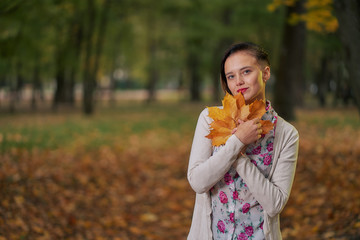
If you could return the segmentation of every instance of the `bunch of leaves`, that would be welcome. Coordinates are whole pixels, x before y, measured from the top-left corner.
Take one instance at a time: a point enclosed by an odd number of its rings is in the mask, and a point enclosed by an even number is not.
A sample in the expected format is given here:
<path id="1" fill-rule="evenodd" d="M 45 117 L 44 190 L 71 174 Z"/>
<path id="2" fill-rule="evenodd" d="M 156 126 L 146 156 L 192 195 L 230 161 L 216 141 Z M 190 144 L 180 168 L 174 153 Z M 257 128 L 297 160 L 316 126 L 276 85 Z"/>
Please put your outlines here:
<path id="1" fill-rule="evenodd" d="M 208 138 L 212 140 L 212 146 L 219 146 L 225 144 L 227 140 L 232 134 L 232 130 L 238 126 L 240 120 L 244 122 L 258 118 L 262 117 L 266 111 L 265 106 L 265 102 L 261 100 L 256 100 L 250 104 L 246 104 L 243 95 L 240 93 L 235 96 L 233 96 L 227 93 L 224 98 L 222 102 L 224 108 L 214 107 L 208 107 L 209 113 L 209 117 L 214 120 L 210 125 L 211 129 L 210 134 L 206 136 Z M 262 136 L 266 134 L 273 128 L 273 123 L 268 120 L 260 120 L 262 132 Z"/>

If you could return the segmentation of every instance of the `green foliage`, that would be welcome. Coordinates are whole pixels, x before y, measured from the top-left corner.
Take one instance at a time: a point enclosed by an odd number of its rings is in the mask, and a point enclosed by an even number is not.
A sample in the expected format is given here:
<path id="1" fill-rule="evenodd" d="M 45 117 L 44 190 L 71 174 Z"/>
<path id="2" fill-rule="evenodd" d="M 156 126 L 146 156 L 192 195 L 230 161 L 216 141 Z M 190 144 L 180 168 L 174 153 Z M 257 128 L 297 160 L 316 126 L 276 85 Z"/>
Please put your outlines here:
<path id="1" fill-rule="evenodd" d="M 1 28 L 0 35 L 0 45 L 1 59 L 4 67 L 0 69 L 0 75 L 4 76 L 5 75 L 11 76 L 17 73 L 13 66 L 17 64 L 22 64 L 22 74 L 26 76 L 26 80 L 29 81 L 29 76 L 35 64 L 39 64 L 49 66 L 51 66 L 52 56 L 53 53 L 51 45 L 52 39 L 54 36 L 51 23 L 53 16 L 53 11 L 50 1 L 34 0 L 36 1 L 8 1 L 7 7 L 3 6 L 0 7 L 4 11 L 0 16 Z M 50 68 L 47 67 L 43 69 L 43 73 L 49 73 Z"/>
<path id="2" fill-rule="evenodd" d="M 178 87 L 188 88 L 190 84 L 187 62 L 195 55 L 198 59 L 198 69 L 201 87 L 214 84 L 211 79 L 217 78 L 216 72 L 223 52 L 230 43 L 241 41 L 253 41 L 262 45 L 269 51 L 273 68 L 278 68 L 277 58 L 281 49 L 280 42 L 284 18 L 284 9 L 280 8 L 273 12 L 268 11 L 269 0 L 226 0 L 198 0 L 194 1 L 186 0 L 177 1 L 167 0 L 156 1 L 140 0 L 126 0 L 122 1 L 111 1 L 111 8 L 108 15 L 109 19 L 105 37 L 104 50 L 100 59 L 100 65 L 97 80 L 100 86 L 107 84 L 101 80 L 114 77 L 116 81 L 132 81 L 141 86 L 146 86 L 150 68 L 157 70 L 157 87 Z M 65 66 L 65 77 L 70 76 L 70 69 L 76 69 L 75 82 L 82 81 L 85 41 L 96 41 L 96 36 L 91 40 L 84 38 L 87 25 L 84 21 L 88 15 L 86 1 L 73 0 L 55 1 L 40 0 L 24 1 L 0 1 L 0 80 L 3 85 L 11 85 L 20 73 L 24 76 L 26 82 L 31 82 L 35 65 L 40 67 L 40 81 L 53 83 L 56 74 L 57 64 L 55 60 L 58 54 L 62 53 Z M 324 53 L 339 47 L 328 43 L 328 34 L 321 38 L 316 37 L 315 41 L 310 40 L 308 47 L 309 52 L 316 53 L 316 57 L 309 58 L 309 80 L 314 74 L 314 67 Z M 104 1 L 96 0 L 95 5 L 96 16 L 95 23 L 99 23 L 99 12 Z M 74 41 L 78 34 L 83 34 L 80 38 L 82 42 L 77 47 Z M 155 44 L 154 54 L 149 50 Z M 334 42 L 338 41 L 336 36 L 332 35 Z M 21 69 L 17 67 L 20 63 Z"/>

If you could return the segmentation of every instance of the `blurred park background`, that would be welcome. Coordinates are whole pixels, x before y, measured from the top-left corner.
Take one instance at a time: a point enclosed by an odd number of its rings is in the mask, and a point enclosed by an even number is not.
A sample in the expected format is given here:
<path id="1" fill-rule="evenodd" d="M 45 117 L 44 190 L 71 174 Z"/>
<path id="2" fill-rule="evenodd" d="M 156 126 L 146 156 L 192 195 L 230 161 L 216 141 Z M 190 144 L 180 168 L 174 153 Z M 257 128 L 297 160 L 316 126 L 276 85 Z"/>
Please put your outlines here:
<path id="1" fill-rule="evenodd" d="M 267 95 L 278 113 L 296 126 L 300 134 L 299 160 L 294 185 L 290 199 L 282 214 L 283 239 L 360 239 L 360 118 L 360 2 L 356 0 L 69 0 L 0 0 L 0 240 L 11 239 L 185 239 L 190 226 L 195 194 L 187 182 L 186 175 L 189 153 L 198 114 L 207 106 L 220 104 L 224 95 L 219 82 L 220 61 L 224 52 L 233 42 L 246 41 L 258 43 L 269 52 L 273 76 L 267 86 Z"/>

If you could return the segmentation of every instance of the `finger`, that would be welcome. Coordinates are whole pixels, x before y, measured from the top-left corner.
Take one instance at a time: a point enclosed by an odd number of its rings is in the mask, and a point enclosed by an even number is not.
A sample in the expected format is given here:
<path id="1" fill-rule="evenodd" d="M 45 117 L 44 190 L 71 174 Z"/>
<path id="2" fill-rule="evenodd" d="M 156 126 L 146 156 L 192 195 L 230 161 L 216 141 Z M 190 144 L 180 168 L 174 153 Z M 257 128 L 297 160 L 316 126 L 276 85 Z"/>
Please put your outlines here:
<path id="1" fill-rule="evenodd" d="M 237 128 L 234 128 L 231 133 L 232 134 L 234 134 L 237 130 Z"/>
<path id="2" fill-rule="evenodd" d="M 244 121 L 240 119 L 238 119 L 238 124 L 240 124 L 244 123 Z"/>

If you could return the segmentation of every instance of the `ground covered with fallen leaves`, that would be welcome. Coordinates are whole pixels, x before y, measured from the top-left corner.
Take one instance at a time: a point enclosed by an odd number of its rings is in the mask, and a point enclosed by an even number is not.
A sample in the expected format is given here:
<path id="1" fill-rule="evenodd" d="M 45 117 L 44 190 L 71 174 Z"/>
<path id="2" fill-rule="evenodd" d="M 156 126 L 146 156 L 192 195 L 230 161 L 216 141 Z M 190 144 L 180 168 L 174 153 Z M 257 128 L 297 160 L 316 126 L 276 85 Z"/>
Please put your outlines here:
<path id="1" fill-rule="evenodd" d="M 190 226 L 194 200 L 194 193 L 187 182 L 186 175 L 190 147 L 198 115 L 205 106 L 188 104 L 178 105 L 171 104 L 153 105 L 132 104 L 99 111 L 92 117 L 88 118 L 76 113 L 42 113 L 2 115 L 0 121 L 0 239 L 150 239 L 185 239 Z M 281 226 L 284 239 L 360 239 L 360 120 L 355 108 L 332 110 L 298 110 L 295 124 L 300 134 L 300 152 L 294 185 L 289 201 L 281 216 Z"/>

